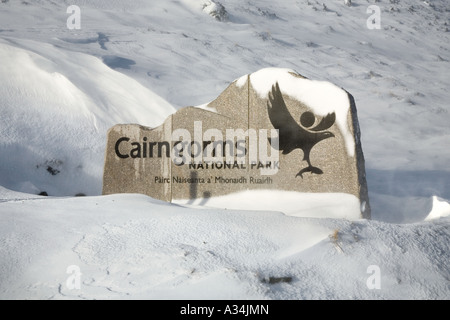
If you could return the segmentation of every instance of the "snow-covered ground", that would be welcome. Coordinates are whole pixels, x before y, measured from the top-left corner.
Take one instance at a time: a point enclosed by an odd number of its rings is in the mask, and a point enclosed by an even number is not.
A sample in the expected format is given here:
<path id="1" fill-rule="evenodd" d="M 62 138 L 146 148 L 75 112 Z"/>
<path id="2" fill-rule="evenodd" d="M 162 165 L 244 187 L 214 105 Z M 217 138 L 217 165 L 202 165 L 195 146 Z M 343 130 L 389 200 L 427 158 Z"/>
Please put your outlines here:
<path id="1" fill-rule="evenodd" d="M 352 0 L 350 7 L 340 0 L 255 1 L 221 0 L 135 1 L 105 0 L 29 1 L 0 1 L 0 299 L 364 299 L 450 299 L 450 129 L 450 68 L 450 6 L 446 0 Z M 136 194 L 101 196 L 103 162 L 107 129 L 118 122 L 157 126 L 170 114 L 184 106 L 204 104 L 216 98 L 232 80 L 266 67 L 290 68 L 311 79 L 332 82 L 355 96 L 362 137 L 373 220 L 347 220 L 348 209 L 332 197 L 325 202 L 309 197 L 301 210 L 290 204 L 291 194 L 272 194 L 273 200 L 286 199 L 278 211 L 267 211 L 256 194 L 243 193 L 205 203 L 169 204 Z M 381 29 L 368 29 L 369 5 L 377 5 L 381 11 Z M 80 7 L 80 29 L 69 29 L 72 12 L 66 13 L 71 4 Z M 264 201 L 270 201 L 270 194 L 264 194 Z M 50 197 L 36 195 L 45 191 Z"/>

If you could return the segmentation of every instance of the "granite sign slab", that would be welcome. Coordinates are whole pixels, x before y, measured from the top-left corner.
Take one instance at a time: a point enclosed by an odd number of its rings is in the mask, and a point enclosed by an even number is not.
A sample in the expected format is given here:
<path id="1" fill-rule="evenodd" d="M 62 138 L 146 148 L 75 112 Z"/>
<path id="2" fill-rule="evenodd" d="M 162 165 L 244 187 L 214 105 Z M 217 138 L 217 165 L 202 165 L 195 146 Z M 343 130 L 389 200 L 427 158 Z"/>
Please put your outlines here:
<path id="1" fill-rule="evenodd" d="M 142 193 L 161 200 L 209 198 L 246 190 L 281 190 L 308 193 L 344 193 L 353 195 L 360 200 L 362 217 L 370 219 L 370 210 L 358 121 L 354 99 L 348 92 L 328 82 L 309 80 L 291 70 L 268 68 L 237 79 L 215 100 L 203 107 L 185 107 L 170 116 L 157 128 L 144 127 L 137 124 L 118 124 L 108 131 L 103 182 L 103 194 L 122 193 Z"/>

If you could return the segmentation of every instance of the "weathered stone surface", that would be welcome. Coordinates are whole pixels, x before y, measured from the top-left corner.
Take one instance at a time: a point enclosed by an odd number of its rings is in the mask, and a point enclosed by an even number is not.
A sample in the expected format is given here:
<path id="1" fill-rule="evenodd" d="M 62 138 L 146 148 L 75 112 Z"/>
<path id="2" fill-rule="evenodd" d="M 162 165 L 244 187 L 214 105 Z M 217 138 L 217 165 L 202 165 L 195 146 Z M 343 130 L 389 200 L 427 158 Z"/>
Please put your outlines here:
<path id="1" fill-rule="evenodd" d="M 361 143 L 354 99 L 349 93 L 328 83 L 311 81 L 295 73 L 281 69 L 264 69 L 234 81 L 219 97 L 204 108 L 189 107 L 178 110 L 157 128 L 148 128 L 137 125 L 117 125 L 109 130 L 105 162 L 103 193 L 143 193 L 162 200 L 209 198 L 244 190 L 282 190 L 309 193 L 345 193 L 353 195 L 360 199 L 363 217 L 370 218 L 370 211 Z"/>
<path id="2" fill-rule="evenodd" d="M 190 134 L 191 139 L 194 143 L 191 154 L 198 157 L 198 159 L 191 159 L 193 163 L 190 164 L 178 165 L 172 160 L 172 198 L 181 199 L 193 199 L 201 197 L 207 198 L 211 196 L 220 195 L 242 190 L 243 186 L 245 189 L 245 183 L 224 183 L 230 179 L 248 176 L 248 170 L 246 164 L 235 166 L 236 157 L 233 157 L 233 165 L 235 169 L 225 168 L 223 157 L 219 157 L 209 160 L 207 156 L 213 156 L 212 141 L 226 142 L 226 130 L 231 128 L 238 129 L 247 130 L 246 118 L 242 120 L 236 117 L 230 117 L 196 108 L 189 107 L 180 110 L 173 115 L 172 120 L 173 130 L 180 129 L 186 129 Z M 184 182 L 183 178 L 197 179 L 198 182 L 194 183 Z M 200 151 L 198 147 L 201 143 L 203 153 L 199 155 Z M 174 140 L 181 140 L 177 135 Z M 195 127 L 198 132 L 194 132 Z M 216 131 L 207 131 L 211 129 Z M 221 145 L 218 145 L 222 151 Z M 235 145 L 230 143 L 228 145 Z"/>
<path id="3" fill-rule="evenodd" d="M 152 129 L 135 124 L 116 125 L 108 131 L 108 140 L 107 151 L 105 157 L 105 165 L 103 181 L 103 194 L 124 193 L 140 193 L 150 195 L 155 198 L 167 201 L 171 201 L 171 162 L 170 157 L 166 157 L 166 145 L 162 142 L 167 141 L 166 137 L 170 137 L 171 133 L 171 115 L 160 127 Z M 166 178 L 167 183 L 162 183 Z"/>

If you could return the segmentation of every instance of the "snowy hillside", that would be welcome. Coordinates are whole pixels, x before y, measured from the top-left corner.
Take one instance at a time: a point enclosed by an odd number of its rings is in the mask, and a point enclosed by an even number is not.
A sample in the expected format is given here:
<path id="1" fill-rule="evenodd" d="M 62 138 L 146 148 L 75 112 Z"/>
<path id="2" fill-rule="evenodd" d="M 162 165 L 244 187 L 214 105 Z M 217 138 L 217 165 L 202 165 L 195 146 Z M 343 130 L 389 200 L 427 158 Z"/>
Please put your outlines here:
<path id="1" fill-rule="evenodd" d="M 447 0 L 342 0 L 242 1 L 232 0 L 126 1 L 116 0 L 0 1 L 0 299 L 140 299 L 450 299 L 450 168 L 450 90 L 450 6 Z M 155 127 L 180 107 L 204 104 L 216 98 L 234 79 L 267 67 L 290 68 L 311 79 L 329 81 L 349 91 L 355 98 L 361 130 L 373 220 L 348 221 L 344 211 L 333 202 L 315 203 L 311 198 L 307 212 L 287 204 L 276 211 L 265 211 L 244 193 L 225 199 L 213 199 L 205 205 L 166 204 L 142 195 L 101 196 L 102 174 L 107 130 L 116 123 L 136 123 Z M 380 9 L 380 29 L 368 28 L 367 19 L 375 12 L 367 8 L 373 4 Z M 68 286 L 72 265 L 81 271 L 80 289 Z M 80 28 L 73 28 L 73 11 L 66 12 L 71 4 L 80 7 Z M 380 288 L 370 287 L 371 267 L 379 267 Z M 340 218 L 327 213 L 340 211 Z M 50 197 L 38 196 L 45 191 Z M 281 195 L 272 195 L 274 202 Z"/>

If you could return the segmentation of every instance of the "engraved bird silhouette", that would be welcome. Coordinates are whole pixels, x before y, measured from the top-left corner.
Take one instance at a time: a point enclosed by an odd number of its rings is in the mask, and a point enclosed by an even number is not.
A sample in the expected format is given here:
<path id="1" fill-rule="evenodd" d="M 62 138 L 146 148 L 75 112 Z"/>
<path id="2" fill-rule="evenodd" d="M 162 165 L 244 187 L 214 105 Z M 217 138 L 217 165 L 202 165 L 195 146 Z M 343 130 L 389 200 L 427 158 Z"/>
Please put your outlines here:
<path id="1" fill-rule="evenodd" d="M 319 142 L 327 138 L 336 137 L 333 133 L 324 130 L 328 129 L 335 123 L 335 113 L 328 113 L 316 126 L 312 127 L 316 121 L 316 117 L 312 112 L 306 111 L 300 117 L 300 124 L 292 117 L 287 108 L 280 90 L 278 81 L 273 87 L 269 95 L 269 100 L 267 104 L 269 118 L 274 128 L 279 130 L 279 150 L 282 150 L 282 154 L 287 154 L 296 149 L 302 149 L 304 155 L 302 161 L 308 162 L 308 167 L 302 169 L 295 175 L 303 178 L 303 173 L 308 172 L 312 174 L 324 174 L 321 169 L 312 165 L 310 159 L 310 153 L 313 147 Z M 270 137 L 268 142 L 272 143 Z"/>

